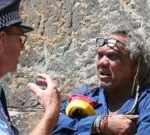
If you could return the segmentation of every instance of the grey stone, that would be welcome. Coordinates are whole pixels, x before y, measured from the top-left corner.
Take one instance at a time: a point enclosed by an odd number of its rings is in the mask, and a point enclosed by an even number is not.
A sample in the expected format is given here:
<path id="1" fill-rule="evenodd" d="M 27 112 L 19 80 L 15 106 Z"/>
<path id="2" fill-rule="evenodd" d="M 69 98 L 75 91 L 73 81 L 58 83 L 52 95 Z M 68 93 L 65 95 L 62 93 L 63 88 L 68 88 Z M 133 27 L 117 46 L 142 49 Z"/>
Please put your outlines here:
<path id="1" fill-rule="evenodd" d="M 89 83 L 97 81 L 96 73 L 96 69 L 94 65 L 96 53 L 95 48 L 95 39 L 98 37 L 105 37 L 106 33 L 119 29 L 130 29 L 141 30 L 144 37 L 150 42 L 150 17 L 149 13 L 150 5 L 150 0 L 101 0 L 31 0 L 27 0 L 22 2 L 20 10 L 23 18 L 35 28 L 35 31 L 29 34 L 29 38 L 19 63 L 17 73 L 12 75 L 10 73 L 1 80 L 6 92 L 10 113 L 15 124 L 20 131 L 22 135 L 27 135 L 35 125 L 30 122 L 34 120 L 37 122 L 41 116 L 38 115 L 41 111 L 41 107 L 32 93 L 27 90 L 26 86 L 28 82 L 35 82 L 37 72 L 44 72 L 48 73 L 58 80 L 58 84 L 63 90 L 62 96 L 63 96 L 62 102 L 66 99 L 66 95 L 84 83 Z M 33 117 L 33 112 L 37 115 L 37 117 Z"/>

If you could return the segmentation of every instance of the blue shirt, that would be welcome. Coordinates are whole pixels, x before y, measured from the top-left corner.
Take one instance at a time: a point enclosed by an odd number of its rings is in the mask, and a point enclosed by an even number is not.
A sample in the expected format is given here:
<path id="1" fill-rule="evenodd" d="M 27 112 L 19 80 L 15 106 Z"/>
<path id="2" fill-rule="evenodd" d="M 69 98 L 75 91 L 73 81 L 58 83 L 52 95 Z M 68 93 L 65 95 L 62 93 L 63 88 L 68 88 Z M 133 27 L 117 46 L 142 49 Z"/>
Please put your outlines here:
<path id="1" fill-rule="evenodd" d="M 6 105 L 6 101 L 4 92 L 2 87 L 0 85 L 0 135 L 14 135 L 13 131 L 11 127 L 11 124 L 8 117 L 6 113 L 6 109 L 5 111 L 4 108 L 7 109 L 7 106 L 4 107 L 4 101 Z"/>
<path id="2" fill-rule="evenodd" d="M 13 131 L 12 131 L 9 121 L 7 120 L 7 116 L 6 116 L 1 103 L 0 101 L 0 135 L 13 135 Z"/>
<path id="3" fill-rule="evenodd" d="M 90 97 L 94 102 L 95 104 L 96 115 L 94 116 L 88 116 L 81 119 L 80 120 L 75 118 L 74 119 L 69 117 L 65 115 L 65 109 L 68 104 L 68 101 L 65 102 L 61 107 L 61 111 L 60 115 L 59 120 L 53 132 L 53 135 L 91 135 L 92 125 L 97 115 L 98 116 L 108 115 L 108 108 L 106 100 L 106 96 L 105 96 L 103 88 L 100 88 L 91 90 L 91 85 L 85 85 L 81 87 L 73 92 L 73 94 L 80 94 L 80 93 Z M 140 96 L 137 108 L 136 109 L 136 114 L 140 115 L 137 123 L 137 130 L 135 134 L 133 135 L 148 135 L 150 132 L 150 86 L 147 86 L 140 89 Z M 130 110 L 131 109 L 134 102 L 134 98 L 130 98 L 130 99 L 126 101 L 118 111 L 118 114 L 124 114 Z"/>

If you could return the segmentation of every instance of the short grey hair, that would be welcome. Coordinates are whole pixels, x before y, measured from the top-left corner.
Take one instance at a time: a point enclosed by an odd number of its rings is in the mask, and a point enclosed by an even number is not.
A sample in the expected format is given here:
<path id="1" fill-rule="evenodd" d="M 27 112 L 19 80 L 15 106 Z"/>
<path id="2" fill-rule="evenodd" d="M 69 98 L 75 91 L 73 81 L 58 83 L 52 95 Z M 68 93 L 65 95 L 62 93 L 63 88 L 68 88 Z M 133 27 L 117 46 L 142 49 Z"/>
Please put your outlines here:
<path id="1" fill-rule="evenodd" d="M 128 46 L 127 44 L 126 48 L 130 53 L 130 57 L 136 61 L 139 65 L 139 74 L 138 79 L 140 87 L 141 86 L 143 86 L 150 83 L 150 46 L 139 32 L 132 31 L 128 31 L 122 30 L 124 31 L 117 31 L 110 33 L 113 34 L 124 36 L 128 38 L 129 39 Z"/>

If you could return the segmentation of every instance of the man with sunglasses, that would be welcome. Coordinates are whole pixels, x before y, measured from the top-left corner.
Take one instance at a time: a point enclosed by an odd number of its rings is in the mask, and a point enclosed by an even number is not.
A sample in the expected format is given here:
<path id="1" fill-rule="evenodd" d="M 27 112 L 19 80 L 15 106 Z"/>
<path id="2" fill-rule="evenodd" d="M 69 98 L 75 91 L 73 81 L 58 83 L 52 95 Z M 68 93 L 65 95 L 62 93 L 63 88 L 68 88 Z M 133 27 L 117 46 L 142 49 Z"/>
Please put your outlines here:
<path id="1" fill-rule="evenodd" d="M 74 100 L 73 104 L 70 99 L 61 106 L 61 112 L 59 120 L 54 130 L 53 134 L 56 135 L 92 135 L 90 134 L 97 135 L 148 135 L 150 132 L 150 74 L 150 48 L 147 44 L 143 39 L 141 35 L 133 32 L 123 31 L 115 31 L 107 36 L 106 38 L 97 38 L 96 42 L 97 60 L 96 58 L 97 75 L 99 82 L 94 84 L 85 85 L 74 91 L 73 94 L 79 94 L 83 96 L 87 96 L 92 100 L 94 104 L 95 114 L 90 115 L 82 117 L 79 116 L 83 109 L 83 106 L 76 105 Z M 72 115 L 68 115 L 68 107 L 73 112 Z M 72 108 L 70 107 L 72 104 Z"/>
<path id="2" fill-rule="evenodd" d="M 24 24 L 21 19 L 19 15 L 19 6 L 20 0 L 0 0 L 0 77 L 4 76 L 7 72 L 12 72 L 16 71 L 18 60 L 21 52 L 24 48 L 24 45 L 26 41 L 27 37 L 25 34 L 33 30 L 32 28 Z M 49 135 L 55 124 L 58 118 L 59 114 L 59 106 L 60 100 L 59 93 L 56 87 L 56 85 L 48 75 L 44 74 L 38 74 L 37 80 L 37 84 L 29 83 L 28 86 L 38 97 L 40 102 L 43 106 L 45 111 L 40 121 L 34 129 L 30 134 L 31 135 Z M 7 109 L 5 95 L 2 87 L 0 87 L 0 135 L 14 135 L 11 124 L 9 116 Z M 44 90 L 39 86 L 45 86 Z"/>

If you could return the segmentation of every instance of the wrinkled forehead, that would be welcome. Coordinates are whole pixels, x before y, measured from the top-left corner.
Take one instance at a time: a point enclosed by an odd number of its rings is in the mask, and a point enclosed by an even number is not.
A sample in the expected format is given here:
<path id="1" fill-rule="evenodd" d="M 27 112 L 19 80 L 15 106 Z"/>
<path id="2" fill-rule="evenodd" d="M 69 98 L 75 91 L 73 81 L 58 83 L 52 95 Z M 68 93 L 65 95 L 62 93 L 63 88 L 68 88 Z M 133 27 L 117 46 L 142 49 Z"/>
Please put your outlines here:
<path id="1" fill-rule="evenodd" d="M 112 38 L 117 40 L 126 45 L 128 44 L 128 40 L 127 36 L 125 36 L 117 34 L 111 34 L 107 37 L 110 38 Z"/>

